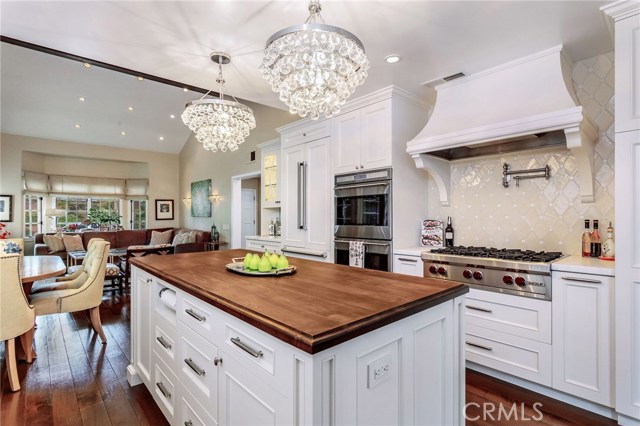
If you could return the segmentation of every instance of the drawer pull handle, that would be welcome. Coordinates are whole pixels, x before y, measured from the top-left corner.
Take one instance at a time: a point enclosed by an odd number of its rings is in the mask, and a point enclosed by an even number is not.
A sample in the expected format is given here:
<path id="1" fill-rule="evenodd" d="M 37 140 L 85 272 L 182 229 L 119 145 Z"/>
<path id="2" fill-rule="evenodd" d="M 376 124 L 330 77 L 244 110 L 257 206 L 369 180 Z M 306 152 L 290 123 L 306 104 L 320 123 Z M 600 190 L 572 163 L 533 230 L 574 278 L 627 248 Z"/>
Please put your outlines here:
<path id="1" fill-rule="evenodd" d="M 476 347 L 482 349 L 489 351 L 493 351 L 492 347 L 482 345 L 466 341 L 465 343 L 470 346 Z"/>
<path id="2" fill-rule="evenodd" d="M 417 263 L 418 260 L 416 259 L 402 258 L 398 258 L 399 261 L 403 261 L 408 262 Z"/>
<path id="3" fill-rule="evenodd" d="M 205 375 L 205 370 L 201 369 L 191 358 L 186 358 L 188 359 L 184 359 L 184 361 L 198 376 L 202 376 Z"/>
<path id="4" fill-rule="evenodd" d="M 469 309 L 483 312 L 492 313 L 492 310 L 490 309 L 479 307 L 471 305 L 464 305 Z"/>
<path id="5" fill-rule="evenodd" d="M 235 337 L 237 338 L 230 338 L 231 342 L 252 356 L 256 358 L 262 357 L 263 356 L 263 352 L 261 351 L 257 351 L 249 346 L 242 342 L 241 341 L 239 337 Z"/>
<path id="6" fill-rule="evenodd" d="M 220 364 L 222 364 L 222 360 L 223 361 L 221 357 L 215 357 L 214 360 L 214 365 L 217 366 Z"/>
<path id="7" fill-rule="evenodd" d="M 206 317 L 199 314 L 195 312 L 191 309 L 190 308 L 185 310 L 186 313 L 195 319 L 201 322 L 206 321 Z"/>
<path id="8" fill-rule="evenodd" d="M 166 398 L 170 399 L 171 397 L 171 393 L 167 390 L 162 382 L 156 382 L 156 385 L 160 391 Z"/>
<path id="9" fill-rule="evenodd" d="M 162 336 L 159 336 L 155 339 L 166 349 L 171 349 L 172 345 L 165 340 Z"/>
<path id="10" fill-rule="evenodd" d="M 184 422 L 184 426 L 193 426 L 193 422 L 190 420 L 188 420 Z"/>
<path id="11" fill-rule="evenodd" d="M 561 278 L 568 281 L 574 281 L 579 282 L 592 283 L 601 284 L 602 282 L 601 280 L 582 278 L 572 277 L 566 276 L 562 276 Z"/>

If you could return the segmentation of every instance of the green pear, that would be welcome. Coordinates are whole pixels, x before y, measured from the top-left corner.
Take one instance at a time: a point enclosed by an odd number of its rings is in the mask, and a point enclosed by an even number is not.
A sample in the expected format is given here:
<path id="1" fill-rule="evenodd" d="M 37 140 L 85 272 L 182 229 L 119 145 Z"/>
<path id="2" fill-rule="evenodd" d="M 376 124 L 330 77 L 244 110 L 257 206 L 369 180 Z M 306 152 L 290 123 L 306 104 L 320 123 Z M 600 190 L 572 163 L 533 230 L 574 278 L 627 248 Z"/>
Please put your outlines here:
<path id="1" fill-rule="evenodd" d="M 286 256 L 285 255 L 281 255 L 278 259 L 276 263 L 276 268 L 279 269 L 285 269 L 289 267 L 289 262 Z"/>
<path id="2" fill-rule="evenodd" d="M 259 268 L 260 256 L 256 254 L 252 256 L 251 261 L 249 267 L 252 270 L 258 270 Z"/>
<path id="3" fill-rule="evenodd" d="M 276 265 L 279 258 L 277 254 L 273 253 L 269 255 L 269 260 L 272 268 L 276 268 Z"/>
<path id="4" fill-rule="evenodd" d="M 258 271 L 261 272 L 269 272 L 271 269 L 271 263 L 269 259 L 269 255 L 267 254 L 260 259 L 258 266 Z"/>
<path id="5" fill-rule="evenodd" d="M 251 261 L 253 257 L 253 254 L 249 253 L 247 253 L 244 258 L 243 263 L 244 268 L 249 269 L 250 267 Z"/>

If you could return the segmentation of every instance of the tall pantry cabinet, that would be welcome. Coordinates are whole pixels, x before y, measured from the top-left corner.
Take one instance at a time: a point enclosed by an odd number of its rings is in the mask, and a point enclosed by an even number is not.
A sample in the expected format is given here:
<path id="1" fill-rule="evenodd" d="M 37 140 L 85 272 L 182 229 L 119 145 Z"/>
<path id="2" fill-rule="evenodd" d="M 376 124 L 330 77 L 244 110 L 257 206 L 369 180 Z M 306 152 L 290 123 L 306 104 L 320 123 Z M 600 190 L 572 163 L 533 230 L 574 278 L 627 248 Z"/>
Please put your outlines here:
<path id="1" fill-rule="evenodd" d="M 616 280 L 615 297 L 616 409 L 619 423 L 623 425 L 640 425 L 640 3 L 636 1 L 621 1 L 604 6 L 602 10 L 609 17 L 615 40 L 615 163 L 616 171 L 615 175 L 616 263 L 615 268 Z"/>

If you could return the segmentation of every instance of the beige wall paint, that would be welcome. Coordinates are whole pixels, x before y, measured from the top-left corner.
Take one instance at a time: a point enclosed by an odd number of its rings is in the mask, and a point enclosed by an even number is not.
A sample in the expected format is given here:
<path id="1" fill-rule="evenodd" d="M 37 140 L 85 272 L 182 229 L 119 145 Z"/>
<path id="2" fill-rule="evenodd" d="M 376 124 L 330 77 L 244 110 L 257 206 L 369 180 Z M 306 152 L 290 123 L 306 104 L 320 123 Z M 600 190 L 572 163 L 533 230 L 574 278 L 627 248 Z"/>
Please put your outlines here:
<path id="1" fill-rule="evenodd" d="M 599 138 L 596 142 L 594 157 L 594 171 L 595 203 L 582 203 L 576 177 L 579 172 L 575 158 L 568 149 L 531 151 L 452 162 L 451 173 L 451 207 L 442 207 L 438 200 L 436 184 L 429 178 L 428 187 L 428 213 L 430 218 L 446 220 L 447 216 L 452 216 L 456 245 L 480 245 L 501 248 L 522 248 L 534 250 L 560 251 L 566 254 L 580 254 L 581 238 L 584 229 L 584 219 L 598 219 L 600 223 L 600 235 L 606 237 L 607 224 L 614 219 L 614 137 L 613 110 L 614 77 L 613 52 L 574 63 L 573 72 L 574 88 L 584 112 L 599 129 Z M 513 170 L 543 167 L 547 163 L 551 169 L 551 180 L 537 179 L 521 181 L 519 187 L 503 188 L 501 183 L 503 162 L 511 164 Z"/>
<path id="2" fill-rule="evenodd" d="M 113 177 L 114 171 L 110 166 L 117 167 L 118 173 L 127 173 L 127 177 L 147 177 L 139 175 L 149 175 L 149 204 L 148 223 L 150 228 L 178 226 L 180 209 L 176 209 L 175 221 L 156 221 L 154 211 L 154 199 L 176 199 L 176 207 L 179 202 L 179 158 L 177 154 L 171 154 L 115 148 L 111 147 L 4 134 L 0 136 L 0 193 L 14 195 L 16 202 L 14 206 L 14 221 L 7 226 L 14 236 L 22 236 L 22 207 L 21 203 L 22 187 L 21 173 L 24 161 L 25 166 L 38 167 L 50 173 L 58 172 L 73 175 Z"/>
<path id="3" fill-rule="evenodd" d="M 180 199 L 190 194 L 190 186 L 191 182 L 207 179 L 212 179 L 212 191 L 218 191 L 224 198 L 219 205 L 212 208 L 212 218 L 199 218 L 191 217 L 190 209 L 180 201 L 179 209 L 181 220 L 181 226 L 196 229 L 209 230 L 214 221 L 220 231 L 223 241 L 230 241 L 231 205 L 231 177 L 251 173 L 260 173 L 260 154 L 255 145 L 280 137 L 275 129 L 298 119 L 298 117 L 282 110 L 246 102 L 253 110 L 257 125 L 244 143 L 240 145 L 238 150 L 234 152 L 219 152 L 215 153 L 205 150 L 192 134 L 180 153 Z M 253 163 L 249 161 L 250 152 L 256 150 L 256 159 Z"/>

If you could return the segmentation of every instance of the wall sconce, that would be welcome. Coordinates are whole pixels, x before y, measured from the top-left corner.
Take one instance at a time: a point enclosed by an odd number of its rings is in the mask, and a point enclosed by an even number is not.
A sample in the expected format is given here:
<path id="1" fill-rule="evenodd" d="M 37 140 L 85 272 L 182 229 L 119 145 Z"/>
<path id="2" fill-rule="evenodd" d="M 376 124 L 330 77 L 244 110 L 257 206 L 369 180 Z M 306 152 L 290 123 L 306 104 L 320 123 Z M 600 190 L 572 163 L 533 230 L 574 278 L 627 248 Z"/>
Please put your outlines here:
<path id="1" fill-rule="evenodd" d="M 224 199 L 224 196 L 216 192 L 208 197 L 212 204 L 216 206 Z"/>
<path id="2" fill-rule="evenodd" d="M 190 195 L 183 197 L 182 201 L 187 207 L 191 207 L 191 197 Z"/>

